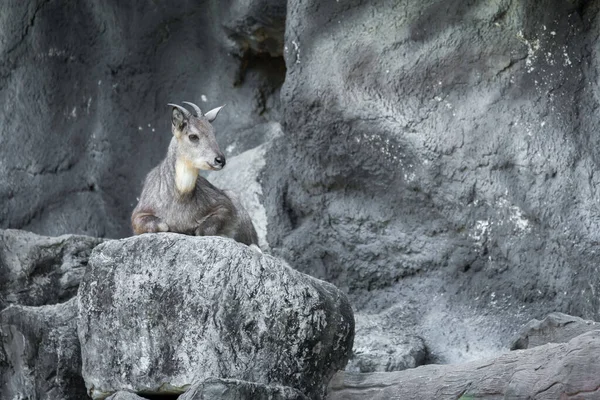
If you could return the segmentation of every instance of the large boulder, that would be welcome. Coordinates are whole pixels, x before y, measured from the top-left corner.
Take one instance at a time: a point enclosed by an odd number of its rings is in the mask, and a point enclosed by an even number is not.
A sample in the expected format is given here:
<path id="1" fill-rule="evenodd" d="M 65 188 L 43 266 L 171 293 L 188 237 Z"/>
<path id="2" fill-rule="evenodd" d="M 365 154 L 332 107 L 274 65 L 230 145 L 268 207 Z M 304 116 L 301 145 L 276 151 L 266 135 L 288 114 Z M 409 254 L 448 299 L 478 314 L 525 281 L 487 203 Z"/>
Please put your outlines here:
<path id="1" fill-rule="evenodd" d="M 73 298 L 65 303 L 35 307 L 18 305 L 11 305 L 0 312 L 0 399 L 65 400 L 81 400 L 87 398 L 86 389 L 81 373 L 81 357 L 76 322 L 78 308 L 77 299 Z"/>
<path id="2" fill-rule="evenodd" d="M 8 229 L 10 230 L 0 230 L 0 310 L 10 304 L 19 304 L 33 306 L 52 304 L 63 302 L 76 295 L 79 283 L 85 272 L 89 256 L 92 250 L 102 239 L 84 236 L 68 235 L 57 237 L 49 237 L 41 236 L 25 231 Z"/>
<path id="3" fill-rule="evenodd" d="M 507 399 L 522 400 L 529 399 L 542 400 L 573 399 L 590 400 L 599 398 L 600 390 L 600 331 L 593 331 L 576 337 L 567 343 L 542 345 L 528 350 L 517 350 L 493 359 L 482 360 L 459 365 L 430 365 L 404 371 L 383 373 L 369 373 L 365 374 L 344 372 L 337 374 L 331 381 L 327 400 L 382 400 L 393 399 L 414 400 L 433 399 L 437 400 L 474 399 Z"/>
<path id="4" fill-rule="evenodd" d="M 90 259 L 90 267 L 80 286 L 79 295 L 79 337 L 82 349 L 83 374 L 89 394 L 95 399 L 101 399 L 118 390 L 149 393 L 182 393 L 192 384 L 210 378 L 231 378 L 264 384 L 289 386 L 314 399 L 320 398 L 330 377 L 345 366 L 351 350 L 354 332 L 353 314 L 346 297 L 332 285 L 295 271 L 281 261 L 226 238 L 212 237 L 193 237 L 174 234 L 147 234 L 117 241 L 108 241 L 96 247 Z"/>

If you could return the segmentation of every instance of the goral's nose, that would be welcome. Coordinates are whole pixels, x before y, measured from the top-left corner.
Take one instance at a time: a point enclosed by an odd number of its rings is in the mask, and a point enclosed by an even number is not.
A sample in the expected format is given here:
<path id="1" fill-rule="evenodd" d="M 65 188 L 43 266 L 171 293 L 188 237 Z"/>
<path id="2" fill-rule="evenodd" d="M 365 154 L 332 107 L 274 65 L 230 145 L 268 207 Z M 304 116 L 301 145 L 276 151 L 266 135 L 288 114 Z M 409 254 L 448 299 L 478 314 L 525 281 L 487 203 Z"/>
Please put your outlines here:
<path id="1" fill-rule="evenodd" d="M 214 161 L 215 165 L 221 167 L 219 168 L 223 168 L 225 166 L 226 162 L 226 160 L 224 156 L 222 155 L 220 155 L 216 157 Z"/>

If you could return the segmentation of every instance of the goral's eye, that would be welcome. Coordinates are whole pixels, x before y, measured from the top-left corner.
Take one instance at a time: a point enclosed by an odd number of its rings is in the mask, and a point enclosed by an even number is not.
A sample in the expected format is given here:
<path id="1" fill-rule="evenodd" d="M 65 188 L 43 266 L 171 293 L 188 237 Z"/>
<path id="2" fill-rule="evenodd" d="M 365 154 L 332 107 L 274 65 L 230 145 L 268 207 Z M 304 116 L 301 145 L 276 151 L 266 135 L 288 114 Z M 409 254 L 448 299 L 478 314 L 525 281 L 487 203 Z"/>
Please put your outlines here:
<path id="1" fill-rule="evenodd" d="M 188 136 L 190 141 L 193 142 L 197 142 L 199 141 L 199 137 L 197 135 L 193 134 Z"/>

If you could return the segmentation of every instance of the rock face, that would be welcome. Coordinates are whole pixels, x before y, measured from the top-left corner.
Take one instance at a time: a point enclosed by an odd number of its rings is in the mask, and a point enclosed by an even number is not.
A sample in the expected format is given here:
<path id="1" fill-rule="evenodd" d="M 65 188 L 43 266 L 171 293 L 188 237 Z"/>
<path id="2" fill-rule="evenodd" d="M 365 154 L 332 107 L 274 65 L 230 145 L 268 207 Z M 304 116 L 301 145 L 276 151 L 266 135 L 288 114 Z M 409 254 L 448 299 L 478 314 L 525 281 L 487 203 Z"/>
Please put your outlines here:
<path id="1" fill-rule="evenodd" d="M 81 357 L 76 322 L 78 307 L 75 298 L 80 281 L 84 274 L 91 251 L 103 239 L 81 236 L 68 235 L 57 237 L 45 237 L 18 230 L 0 230 L 0 399 L 65 400 L 80 400 L 86 398 L 86 389 L 81 373 Z"/>
<path id="2" fill-rule="evenodd" d="M 434 399 L 439 400 L 462 399 L 529 399 L 542 400 L 573 399 L 590 400 L 599 398 L 600 392 L 600 331 L 593 331 L 572 339 L 569 343 L 542 345 L 529 350 L 513 351 L 496 359 L 473 362 L 462 365 L 432 365 L 404 371 L 372 374 L 340 373 L 332 380 L 327 400 L 369 400 L 400 399 L 411 400 Z"/>
<path id="3" fill-rule="evenodd" d="M 309 399 L 297 390 L 288 387 L 278 386 L 272 386 L 229 379 L 209 379 L 199 384 L 194 385 L 179 398 L 179 400 L 245 400 L 249 399 L 256 400 L 307 400 Z"/>
<path id="4" fill-rule="evenodd" d="M 77 311 L 77 301 L 74 297 L 66 303 L 36 307 L 16 305 L 11 305 L 0 312 L 0 399 L 65 400 L 82 400 L 87 398 L 86 389 L 81 373 L 81 357 L 76 325 Z"/>
<path id="5" fill-rule="evenodd" d="M 215 237 L 193 237 L 174 234 L 148 234 L 119 241 L 108 241 L 96 247 L 90 260 L 90 267 L 79 289 L 79 338 L 82 346 L 83 374 L 89 394 L 97 400 L 119 390 L 152 393 L 181 393 L 193 383 L 210 378 L 228 378 L 260 383 L 289 386 L 314 399 L 321 397 L 326 384 L 335 371 L 344 368 L 351 350 L 354 332 L 353 314 L 346 297 L 333 286 L 298 272 L 270 256 L 259 254 L 248 247 L 227 239 Z"/>
<path id="6" fill-rule="evenodd" d="M 0 310 L 10 304 L 17 304 L 33 306 L 60 303 L 76 295 L 79 283 L 84 273 L 91 250 L 103 239 L 82 236 L 67 235 L 59 237 L 45 237 L 18 230 L 0 230 Z"/>
<path id="7" fill-rule="evenodd" d="M 283 136 L 268 155 L 264 173 L 270 247 L 301 271 L 333 283 L 348 293 L 357 313 L 380 318 L 382 332 L 401 332 L 406 337 L 422 336 L 434 361 L 457 362 L 492 356 L 507 348 L 520 325 L 556 311 L 598 320 L 600 276 L 597 271 L 597 189 L 600 185 L 597 153 L 600 124 L 594 111 L 598 108 L 598 58 L 595 44 L 599 22 L 597 2 L 544 0 L 533 3 L 512 0 L 490 2 L 355 0 L 325 3 L 318 0 L 289 1 L 285 43 L 286 79 L 281 91 Z M 387 318 L 402 307 L 402 318 Z"/>

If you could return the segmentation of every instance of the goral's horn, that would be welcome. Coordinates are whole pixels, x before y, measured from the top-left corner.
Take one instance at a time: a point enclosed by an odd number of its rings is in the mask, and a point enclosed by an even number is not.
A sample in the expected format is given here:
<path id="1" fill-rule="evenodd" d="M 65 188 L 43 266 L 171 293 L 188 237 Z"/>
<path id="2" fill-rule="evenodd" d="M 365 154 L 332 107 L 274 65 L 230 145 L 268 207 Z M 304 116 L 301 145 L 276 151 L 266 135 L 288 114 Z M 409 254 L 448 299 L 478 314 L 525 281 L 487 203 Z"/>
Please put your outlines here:
<path id="1" fill-rule="evenodd" d="M 200 107 L 193 103 L 185 101 L 182 102 L 182 103 L 190 105 L 196 112 L 196 116 L 199 118 L 203 116 L 203 114 L 200 108 Z"/>
<path id="2" fill-rule="evenodd" d="M 176 104 L 168 103 L 168 105 L 174 107 L 178 109 L 183 113 L 186 118 L 189 118 L 191 115 L 190 111 L 183 107 Z"/>

